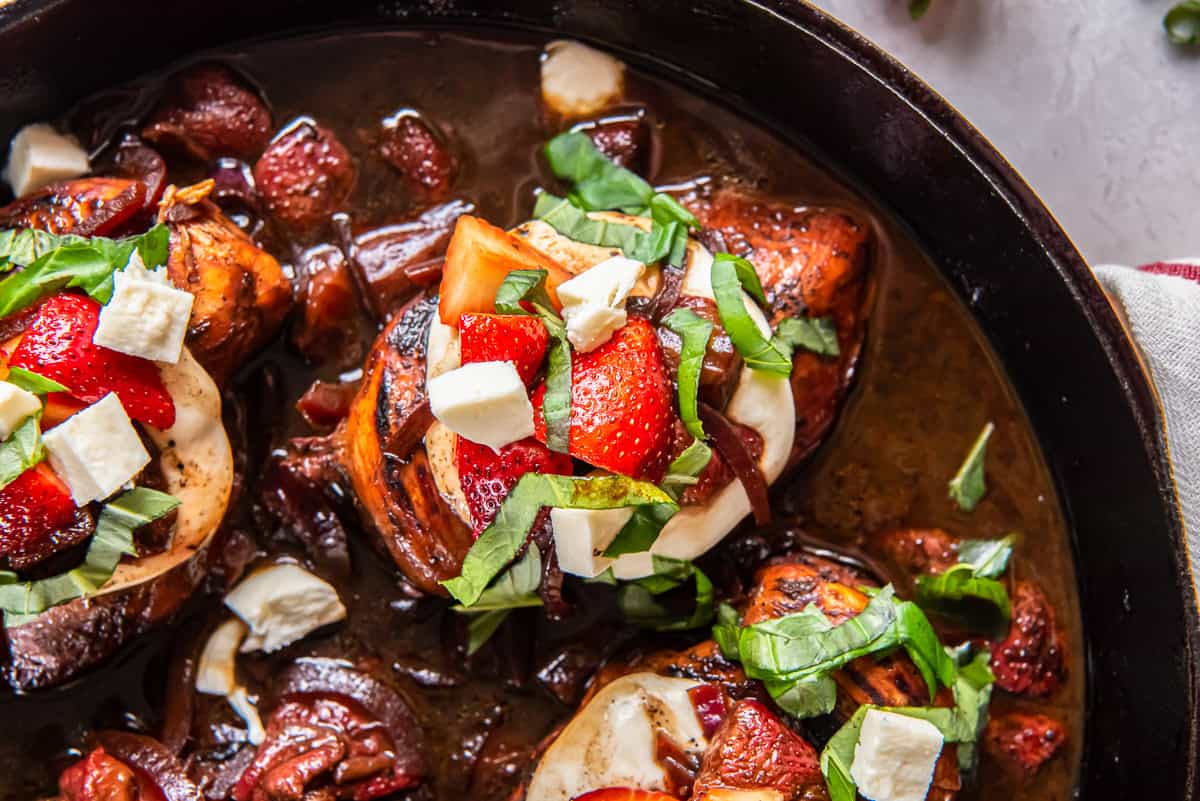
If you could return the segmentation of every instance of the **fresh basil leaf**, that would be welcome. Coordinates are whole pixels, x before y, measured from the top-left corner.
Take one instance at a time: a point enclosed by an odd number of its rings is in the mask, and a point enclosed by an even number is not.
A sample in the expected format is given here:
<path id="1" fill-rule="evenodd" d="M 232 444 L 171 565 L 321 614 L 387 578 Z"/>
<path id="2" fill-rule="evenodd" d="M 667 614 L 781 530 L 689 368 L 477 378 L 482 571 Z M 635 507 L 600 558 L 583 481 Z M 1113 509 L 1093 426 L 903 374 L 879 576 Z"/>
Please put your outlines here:
<path id="1" fill-rule="evenodd" d="M 1195 45 L 1200 44 L 1200 0 L 1184 0 L 1175 4 L 1164 17 L 1163 25 L 1171 42 L 1178 45 Z"/>
<path id="2" fill-rule="evenodd" d="M 472 655 L 485 644 L 514 609 L 541 606 L 542 601 L 537 592 L 541 577 L 541 563 L 540 550 L 532 543 L 527 550 L 526 555 L 519 560 L 481 594 L 476 604 L 469 608 L 458 605 L 452 607 L 453 611 L 474 615 L 468 626 L 467 656 Z"/>
<path id="3" fill-rule="evenodd" d="M 708 465 L 712 457 L 712 449 L 704 442 L 696 438 L 685 450 L 670 463 L 662 483 L 664 489 L 676 499 L 683 493 L 683 487 L 693 485 L 699 481 L 698 477 Z"/>
<path id="4" fill-rule="evenodd" d="M 508 274 L 495 295 L 495 308 L 499 314 L 530 315 L 523 305 L 524 301 L 532 305 L 551 338 L 545 383 L 546 392 L 542 402 L 546 426 L 546 444 L 549 449 L 562 453 L 569 453 L 571 402 L 571 353 L 565 324 L 552 303 L 546 284 L 548 273 L 544 270 L 516 270 Z"/>
<path id="5" fill-rule="evenodd" d="M 28 392 L 38 395 L 44 395 L 55 392 L 69 392 L 68 388 L 55 381 L 20 367 L 10 367 L 8 376 L 3 380 Z"/>
<path id="6" fill-rule="evenodd" d="M 135 530 L 166 515 L 179 505 L 179 501 L 171 496 L 146 488 L 135 488 L 108 503 L 100 514 L 94 534 L 82 564 L 67 572 L 35 581 L 13 582 L 0 586 L 0 609 L 4 609 L 6 626 L 20 625 L 49 608 L 77 598 L 95 594 L 110 580 L 123 555 L 138 556 L 132 535 Z"/>
<path id="7" fill-rule="evenodd" d="M 647 551 L 653 546 L 662 530 L 678 510 L 678 506 L 653 505 L 637 507 L 630 518 L 606 548 L 602 555 L 607 558 L 616 558 L 622 555 Z"/>
<path id="8" fill-rule="evenodd" d="M 799 680 L 788 682 L 765 681 L 765 687 L 772 698 L 780 708 L 797 719 L 803 719 L 831 713 L 836 706 L 837 694 L 836 684 L 830 674 L 819 674 Z"/>
<path id="9" fill-rule="evenodd" d="M 716 622 L 713 627 L 713 637 L 725 658 L 732 661 L 740 661 L 740 654 L 738 650 L 738 641 L 741 627 L 740 616 L 732 606 L 723 602 L 717 607 Z"/>
<path id="10" fill-rule="evenodd" d="M 86 242 L 86 238 L 74 235 L 60 235 L 36 229 L 7 229 L 0 232 L 0 259 L 9 262 L 9 268 L 13 265 L 26 266 L 48 251 L 65 245 Z"/>
<path id="11" fill-rule="evenodd" d="M 894 634 L 897 643 L 903 647 L 925 681 L 931 699 L 935 696 L 939 682 L 945 686 L 952 686 L 955 675 L 955 665 L 944 649 L 924 612 L 915 603 L 904 601 L 895 603 L 896 620 Z"/>
<path id="12" fill-rule="evenodd" d="M 644 242 L 649 236 L 636 226 L 604 220 L 592 220 L 586 211 L 576 206 L 566 199 L 556 197 L 547 193 L 540 193 L 534 211 L 534 217 L 547 223 L 559 233 L 575 241 L 602 247 L 619 248 L 632 259 L 632 254 L 643 252 L 648 246 Z"/>
<path id="13" fill-rule="evenodd" d="M 719 253 L 714 256 L 711 281 L 718 311 L 722 324 L 735 347 L 749 368 L 769 372 L 786 377 L 790 375 L 792 368 L 791 358 L 778 343 L 765 337 L 746 308 L 743 296 L 743 286 L 737 264 L 740 260 L 728 254 Z"/>
<path id="14" fill-rule="evenodd" d="M 40 413 L 35 413 L 18 426 L 7 439 L 0 443 L 0 489 L 4 489 L 29 469 L 44 460 L 45 456 L 40 429 Z"/>
<path id="15" fill-rule="evenodd" d="M 663 505 L 677 509 L 677 504 L 667 493 L 651 484 L 619 476 L 577 477 L 528 473 L 521 478 L 503 502 L 493 522 L 485 529 L 466 555 L 460 576 L 441 582 L 463 606 L 474 606 L 490 582 L 514 557 L 527 538 L 531 527 L 543 507 L 601 509 Z"/>
<path id="16" fill-rule="evenodd" d="M 714 616 L 714 588 L 707 576 L 690 562 L 654 557 L 655 574 L 622 585 L 618 591 L 617 602 L 626 619 L 638 626 L 659 631 L 684 631 L 702 627 L 711 622 Z M 654 597 L 679 587 L 690 578 L 695 586 L 695 603 L 693 612 L 685 617 L 675 616 Z"/>
<path id="17" fill-rule="evenodd" d="M 63 237 L 51 247 L 32 247 L 19 253 L 23 257 L 37 252 L 37 256 L 19 272 L 8 274 L 0 283 L 0 319 L 23 309 L 65 288 L 79 288 L 103 304 L 110 300 L 113 289 L 112 274 L 127 265 L 133 252 L 137 250 L 144 264 L 151 268 L 164 264 L 167 260 L 169 248 L 169 230 L 164 225 L 157 225 L 144 234 L 117 240 L 100 237 L 85 239 L 77 237 Z"/>
<path id="18" fill-rule="evenodd" d="M 920 20 L 927 12 L 931 4 L 931 0 L 909 0 L 908 7 L 908 12 L 912 20 Z"/>
<path id="19" fill-rule="evenodd" d="M 994 540 L 964 539 L 959 543 L 957 552 L 960 563 L 969 565 L 976 576 L 987 578 L 995 578 L 1004 573 L 1011 558 L 1016 540 L 1016 535 L 1010 534 L 1000 539 Z"/>
<path id="20" fill-rule="evenodd" d="M 769 306 L 759 277 L 755 268 L 747 259 L 727 253 L 723 254 L 717 254 L 722 260 L 732 265 L 741 288 L 755 300 L 761 306 L 765 307 Z"/>
<path id="21" fill-rule="evenodd" d="M 672 196 L 664 193 L 656 193 L 650 198 L 649 207 L 649 212 L 652 219 L 664 225 L 673 222 L 677 223 L 685 229 L 693 229 L 699 227 L 699 220 Z"/>
<path id="22" fill-rule="evenodd" d="M 986 449 L 995 427 L 992 422 L 988 422 L 975 441 L 958 471 L 949 483 L 949 495 L 962 511 L 973 511 L 986 492 L 985 471 L 984 464 L 986 456 Z"/>
<path id="23" fill-rule="evenodd" d="M 587 210 L 602 210 L 648 206 L 654 194 L 653 187 L 633 172 L 619 166 L 605 157 L 587 136 L 578 132 L 566 132 L 555 137 L 547 143 L 544 150 L 548 163 L 556 176 L 575 185 L 573 193 Z"/>
<path id="24" fill-rule="evenodd" d="M 675 309 L 663 319 L 663 324 L 681 338 L 680 353 L 677 375 L 678 399 L 681 419 L 688 431 L 698 440 L 704 440 L 706 435 L 698 415 L 698 395 L 703 362 L 714 327 L 711 322 L 701 317 L 688 308 L 681 307 Z"/>
<path id="25" fill-rule="evenodd" d="M 994 579 L 978 577 L 968 564 L 959 564 L 939 575 L 927 575 L 918 577 L 916 584 L 916 601 L 923 609 L 947 617 L 963 621 L 971 628 L 998 633 L 1007 630 L 1011 615 L 1010 602 L 1007 590 L 1002 583 Z"/>
<path id="26" fill-rule="evenodd" d="M 821 751 L 819 764 L 826 783 L 830 801 L 857 801 L 857 786 L 851 776 L 851 769 L 864 718 L 867 711 L 873 707 L 864 705 L 832 736 Z"/>
<path id="27" fill-rule="evenodd" d="M 788 345 L 793 353 L 796 348 L 800 347 L 822 356 L 835 357 L 840 356 L 840 351 L 836 327 L 832 318 L 789 317 L 780 320 L 776 327 L 776 341 Z"/>
<path id="28" fill-rule="evenodd" d="M 494 634 L 511 613 L 513 609 L 505 608 L 485 612 L 472 618 L 468 625 L 468 634 L 467 655 L 471 656 L 481 648 Z"/>

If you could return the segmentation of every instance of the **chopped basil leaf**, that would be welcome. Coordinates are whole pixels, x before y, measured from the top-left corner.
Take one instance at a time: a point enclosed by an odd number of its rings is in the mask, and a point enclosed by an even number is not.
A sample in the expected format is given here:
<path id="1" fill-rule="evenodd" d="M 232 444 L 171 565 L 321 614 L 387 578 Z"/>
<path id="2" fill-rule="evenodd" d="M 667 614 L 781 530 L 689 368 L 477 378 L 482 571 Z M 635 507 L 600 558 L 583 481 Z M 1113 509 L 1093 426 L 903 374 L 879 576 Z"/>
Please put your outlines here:
<path id="1" fill-rule="evenodd" d="M 146 266 L 152 268 L 166 263 L 169 249 L 169 231 L 164 225 L 157 225 L 144 234 L 123 239 L 63 237 L 50 248 L 43 243 L 37 247 L 21 248 L 12 254 L 24 258 L 35 253 L 39 254 L 19 272 L 8 274 L 0 283 L 0 319 L 23 309 L 65 288 L 79 288 L 103 304 L 110 300 L 113 289 L 113 273 L 125 267 L 136 248 Z"/>
<path id="2" fill-rule="evenodd" d="M 908 12 L 912 20 L 920 20 L 927 12 L 930 6 L 931 0 L 909 0 L 908 7 Z"/>
<path id="3" fill-rule="evenodd" d="M 970 565 L 977 577 L 996 578 L 1006 570 L 1016 541 L 1016 535 L 1010 534 L 998 540 L 986 540 L 970 539 L 962 540 L 958 546 L 958 556 L 960 563 Z"/>
<path id="4" fill-rule="evenodd" d="M 543 220 L 561 234 L 572 240 L 601 247 L 618 248 L 629 258 L 647 264 L 651 264 L 665 260 L 676 267 L 682 264 L 687 242 L 687 228 L 676 220 L 664 218 L 663 223 L 655 220 L 649 233 L 633 225 L 606 220 L 593 220 L 586 211 L 569 200 L 541 193 L 535 206 L 534 217 Z"/>
<path id="5" fill-rule="evenodd" d="M 543 507 L 601 509 L 663 505 L 677 510 L 677 505 L 667 493 L 651 484 L 620 476 L 576 477 L 528 473 L 523 476 L 502 503 L 495 519 L 482 533 L 466 555 L 460 576 L 441 582 L 459 602 L 468 607 L 475 605 L 492 579 L 508 565 L 526 540 L 537 515 Z"/>
<path id="6" fill-rule="evenodd" d="M 868 710 L 875 707 L 864 705 L 833 735 L 821 751 L 819 764 L 826 783 L 830 801 L 857 801 L 857 786 L 851 776 L 851 768 L 865 715 Z"/>
<path id="7" fill-rule="evenodd" d="M 994 579 L 1006 570 L 1015 537 L 1010 535 L 999 540 L 965 540 L 959 546 L 960 562 L 941 574 L 920 576 L 916 582 L 917 602 L 923 609 L 965 622 L 969 627 L 999 633 L 1007 629 L 1011 613 L 1009 596 L 1005 585 Z"/>
<path id="8" fill-rule="evenodd" d="M 546 286 L 548 273 L 544 270 L 516 270 L 508 274 L 495 295 L 495 308 L 499 314 L 530 315 L 521 303 L 526 302 L 532 306 L 551 338 L 545 383 L 546 391 L 543 401 L 543 412 L 546 424 L 546 444 L 549 449 L 562 453 L 569 453 L 571 402 L 571 356 L 565 323 L 555 310 Z"/>
<path id="9" fill-rule="evenodd" d="M 1195 45 L 1200 44 L 1200 0 L 1183 0 L 1172 7 L 1164 17 L 1163 24 L 1171 42 L 1180 45 Z"/>
<path id="10" fill-rule="evenodd" d="M 670 463 L 662 483 L 665 490 L 675 498 L 682 494 L 681 488 L 692 485 L 698 482 L 698 477 L 707 466 L 712 457 L 712 449 L 704 442 L 696 438 L 685 450 Z"/>
<path id="11" fill-rule="evenodd" d="M 622 555 L 648 551 L 653 545 L 664 527 L 678 510 L 678 506 L 651 505 L 635 508 L 630 518 L 602 553 L 605 558 L 616 558 Z"/>
<path id="12" fill-rule="evenodd" d="M 7 439 L 0 443 L 0 489 L 4 489 L 28 470 L 44 460 L 45 456 L 40 429 L 40 413 L 35 413 L 18 426 Z"/>
<path id="13" fill-rule="evenodd" d="M 87 238 L 74 235 L 60 235 L 36 229 L 7 229 L 0 232 L 0 260 L 7 262 L 0 270 L 4 272 L 15 266 L 26 266 L 48 251 L 69 244 L 87 243 Z"/>
<path id="14" fill-rule="evenodd" d="M 765 337 L 746 308 L 743 296 L 743 284 L 737 263 L 742 260 L 728 254 L 718 253 L 713 260 L 711 282 L 721 322 L 735 347 L 749 368 L 774 373 L 785 377 L 790 375 L 792 368 L 790 356 L 779 343 Z"/>
<path id="15" fill-rule="evenodd" d="M 973 511 L 986 492 L 985 471 L 984 466 L 987 445 L 996 426 L 989 421 L 984 427 L 972 446 L 960 468 L 949 483 L 949 495 L 963 511 Z"/>
<path id="16" fill-rule="evenodd" d="M 677 378 L 680 418 L 689 432 L 699 441 L 706 437 L 698 412 L 698 395 L 703 362 L 714 325 L 689 309 L 681 307 L 675 309 L 663 319 L 663 324 L 680 337 L 681 341 Z"/>
<path id="17" fill-rule="evenodd" d="M 654 193 L 653 187 L 633 172 L 619 166 L 604 156 L 587 136 L 578 132 L 567 132 L 554 137 L 545 146 L 546 159 L 556 176 L 574 185 L 574 194 L 585 208 L 592 210 L 617 209 L 648 206 Z"/>
<path id="18" fill-rule="evenodd" d="M 896 602 L 896 622 L 894 633 L 896 643 L 902 646 L 921 674 L 926 684 L 930 698 L 935 696 L 939 682 L 945 686 L 951 686 L 955 675 L 955 666 L 940 642 L 929 620 L 917 604 L 908 601 Z"/>
<path id="19" fill-rule="evenodd" d="M 132 534 L 135 530 L 166 515 L 179 505 L 179 501 L 172 496 L 146 488 L 135 488 L 108 503 L 100 514 L 94 534 L 82 564 L 68 572 L 39 580 L 22 582 L 16 580 L 15 574 L 7 573 L 0 577 L 0 608 L 5 612 L 5 626 L 18 625 L 54 606 L 96 593 L 110 580 L 123 555 L 137 556 Z"/>
<path id="20" fill-rule="evenodd" d="M 803 719 L 828 714 L 836 707 L 837 691 L 836 683 L 829 674 L 820 674 L 791 682 L 766 681 L 765 686 L 772 698 L 780 708 L 797 719 Z"/>
<path id="21" fill-rule="evenodd" d="M 726 253 L 716 256 L 732 265 L 742 289 L 764 307 L 769 306 L 757 272 L 753 265 L 747 259 Z"/>
<path id="22" fill-rule="evenodd" d="M 654 556 L 653 561 L 655 574 L 622 585 L 618 591 L 617 602 L 627 620 L 637 625 L 659 631 L 686 631 L 707 625 L 714 617 L 714 590 L 711 582 L 705 574 L 689 562 Z M 689 579 L 693 581 L 695 589 L 695 606 L 693 612 L 685 617 L 674 615 L 654 598 L 679 587 Z"/>
<path id="23" fill-rule="evenodd" d="M 836 327 L 832 318 L 796 318 L 790 317 L 780 320 L 776 328 L 776 339 L 791 348 L 793 352 L 798 346 L 817 354 L 829 357 L 838 357 L 840 352 Z"/>
<path id="24" fill-rule="evenodd" d="M 452 607 L 453 611 L 474 615 L 468 626 L 468 639 L 467 656 L 472 655 L 487 642 L 513 609 L 541 606 L 543 602 L 536 592 L 541 578 L 541 561 L 539 548 L 531 544 L 524 557 L 519 560 L 480 595 L 478 601 L 470 608 L 458 605 Z"/>
<path id="25" fill-rule="evenodd" d="M 38 395 L 43 395 L 55 392 L 68 392 L 68 388 L 55 381 L 20 367 L 11 367 L 7 376 L 4 380 L 28 392 Z"/>

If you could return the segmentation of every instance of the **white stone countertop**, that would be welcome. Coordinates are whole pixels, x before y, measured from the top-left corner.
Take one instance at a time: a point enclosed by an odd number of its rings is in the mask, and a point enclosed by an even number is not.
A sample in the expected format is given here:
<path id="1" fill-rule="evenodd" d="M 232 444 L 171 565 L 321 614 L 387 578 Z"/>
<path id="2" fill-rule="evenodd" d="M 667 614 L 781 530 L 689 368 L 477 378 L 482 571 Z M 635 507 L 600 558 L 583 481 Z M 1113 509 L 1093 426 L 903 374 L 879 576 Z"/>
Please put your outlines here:
<path id="1" fill-rule="evenodd" d="M 818 5 L 867 36 L 911 68 L 952 103 L 997 146 L 1041 196 L 1090 262 L 1134 264 L 1200 255 L 1200 47 L 1183 48 L 1169 43 L 1160 21 L 1174 0 L 932 0 L 928 15 L 914 23 L 907 14 L 907 0 L 813 0 Z"/>

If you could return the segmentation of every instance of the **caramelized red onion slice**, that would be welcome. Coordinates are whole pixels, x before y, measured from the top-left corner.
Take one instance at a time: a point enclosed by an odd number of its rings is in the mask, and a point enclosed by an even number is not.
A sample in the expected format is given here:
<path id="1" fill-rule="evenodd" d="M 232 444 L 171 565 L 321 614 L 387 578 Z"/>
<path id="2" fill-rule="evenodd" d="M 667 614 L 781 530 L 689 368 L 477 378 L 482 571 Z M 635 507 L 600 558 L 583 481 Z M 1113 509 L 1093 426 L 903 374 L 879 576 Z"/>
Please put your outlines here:
<path id="1" fill-rule="evenodd" d="M 721 688 L 714 684 L 704 683 L 688 690 L 689 697 L 695 709 L 703 731 L 706 737 L 711 738 L 719 727 L 728 712 L 728 708 L 725 695 Z"/>
<path id="2" fill-rule="evenodd" d="M 165 801 L 195 801 L 201 797 L 200 790 L 187 775 L 184 765 L 165 745 L 147 736 L 119 731 L 102 731 L 95 734 L 94 739 L 109 754 L 145 776 L 156 786 Z"/>
<path id="3" fill-rule="evenodd" d="M 421 727 L 410 707 L 397 691 L 370 675 L 354 668 L 344 661 L 326 658 L 304 658 L 297 661 L 285 671 L 280 680 L 280 697 L 297 694 L 327 694 L 344 696 L 358 703 L 383 725 L 391 737 L 395 758 L 395 774 L 415 779 L 424 775 L 426 771 Z"/>
<path id="4" fill-rule="evenodd" d="M 769 500 L 767 482 L 753 456 L 728 418 L 712 407 L 702 402 L 698 406 L 699 416 L 716 449 L 742 484 L 750 501 L 756 524 L 763 525 L 770 523 L 772 515 Z"/>

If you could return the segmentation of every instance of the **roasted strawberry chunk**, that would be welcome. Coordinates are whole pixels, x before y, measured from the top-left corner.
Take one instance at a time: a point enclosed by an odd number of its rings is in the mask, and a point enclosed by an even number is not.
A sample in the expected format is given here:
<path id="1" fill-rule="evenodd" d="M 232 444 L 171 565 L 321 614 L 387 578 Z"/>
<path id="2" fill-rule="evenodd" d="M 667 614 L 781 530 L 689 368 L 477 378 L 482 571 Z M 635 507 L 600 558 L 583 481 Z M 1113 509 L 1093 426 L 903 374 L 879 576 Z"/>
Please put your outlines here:
<path id="1" fill-rule="evenodd" d="M 456 164 L 442 138 L 424 118 L 414 112 L 408 111 L 391 116 L 384 121 L 378 148 L 381 156 L 412 183 L 435 197 L 443 195 L 449 188 L 456 171 Z"/>
<path id="2" fill-rule="evenodd" d="M 270 138 L 271 115 L 258 94 L 244 84 L 232 70 L 220 64 L 201 64 L 189 68 L 171 78 L 166 90 L 141 133 L 149 141 L 184 152 L 198 160 L 207 161 L 217 156 L 251 157 L 262 151 Z"/>
<path id="3" fill-rule="evenodd" d="M 1066 678 L 1065 643 L 1057 624 L 1053 607 L 1037 585 L 1029 581 L 1017 581 L 1011 600 L 1012 620 L 1007 638 L 993 648 L 991 667 L 996 676 L 997 685 L 1008 692 L 1039 697 L 1048 696 L 1058 689 Z"/>
<path id="4" fill-rule="evenodd" d="M 611 120 L 598 123 L 582 131 L 592 140 L 598 150 L 615 163 L 646 177 L 650 172 L 653 152 L 652 131 L 650 123 L 642 116 L 632 118 Z"/>
<path id="5" fill-rule="evenodd" d="M 987 752 L 1030 778 L 1061 749 L 1066 739 L 1066 731 L 1062 723 L 1045 715 L 1013 712 L 990 718 L 984 736 L 984 745 Z"/>
<path id="6" fill-rule="evenodd" d="M 550 451 L 546 446 L 532 438 L 519 441 L 501 448 L 498 454 L 489 447 L 456 437 L 456 458 L 461 486 L 471 514 L 474 533 L 477 537 L 494 519 L 502 502 L 521 477 L 530 472 L 549 474 L 570 475 L 572 471 L 572 459 L 567 455 Z"/>
<path id="7" fill-rule="evenodd" d="M 0 209 L 0 228 L 33 228 L 57 234 L 74 234 L 82 236 L 107 236 L 112 234 L 141 210 L 147 196 L 147 188 L 142 182 L 120 178 L 85 178 L 52 184 L 5 207 Z"/>
<path id="8" fill-rule="evenodd" d="M 957 549 L 959 539 L 941 529 L 903 529 L 884 533 L 878 539 L 879 547 L 889 560 L 911 575 L 943 573 L 958 562 Z"/>
<path id="9" fill-rule="evenodd" d="M 31 370 L 66 386 L 74 398 L 89 403 L 98 401 L 111 392 L 115 393 L 131 418 L 161 429 L 171 428 L 175 420 L 175 406 L 162 382 L 158 367 L 151 361 L 120 353 L 94 344 L 92 340 L 99 322 L 100 304 L 89 298 L 71 294 L 62 294 L 48 300 L 22 338 L 10 361 L 10 365 Z"/>
<path id="10" fill-rule="evenodd" d="M 461 316 L 459 324 L 462 363 L 492 361 L 511 361 L 527 386 L 531 384 L 545 356 L 549 337 L 545 327 L 538 318 L 513 315 L 500 315 L 481 313 L 466 313 Z"/>
<path id="11" fill-rule="evenodd" d="M 77 509 L 67 488 L 46 464 L 42 463 L 26 471 L 0 491 L 0 561 L 15 569 L 23 569 L 45 558 L 61 548 L 71 545 L 90 534 L 90 519 L 84 513 L 81 525 L 77 525 Z"/>
<path id="12" fill-rule="evenodd" d="M 326 221 L 349 197 L 356 179 L 356 170 L 352 157 L 334 133 L 306 118 L 300 118 L 283 130 L 271 143 L 255 165 L 253 171 L 258 190 L 273 215 L 285 223 L 297 229 L 313 228 Z"/>
<path id="13" fill-rule="evenodd" d="M 572 395 L 570 429 L 570 450 L 572 455 L 595 466 L 639 479 L 660 480 L 667 464 L 673 439 L 674 391 L 666 372 L 663 356 L 653 327 L 645 319 L 633 318 L 606 343 L 591 352 L 574 354 L 572 365 Z M 533 396 L 536 439 L 545 441 L 545 420 L 542 410 L 546 388 L 542 384 Z"/>
<path id="14" fill-rule="evenodd" d="M 692 798 L 701 801 L 719 798 L 722 790 L 774 790 L 781 794 L 782 801 L 800 798 L 808 786 L 822 781 L 817 752 L 812 746 L 788 728 L 763 704 L 753 700 L 743 700 L 738 702 L 716 733 L 704 758 L 693 788 Z"/>
<path id="15" fill-rule="evenodd" d="M 146 801 L 154 795 L 140 795 L 138 778 L 132 769 L 100 748 L 96 748 L 80 761 L 63 771 L 59 779 L 59 787 L 64 801 Z"/>

